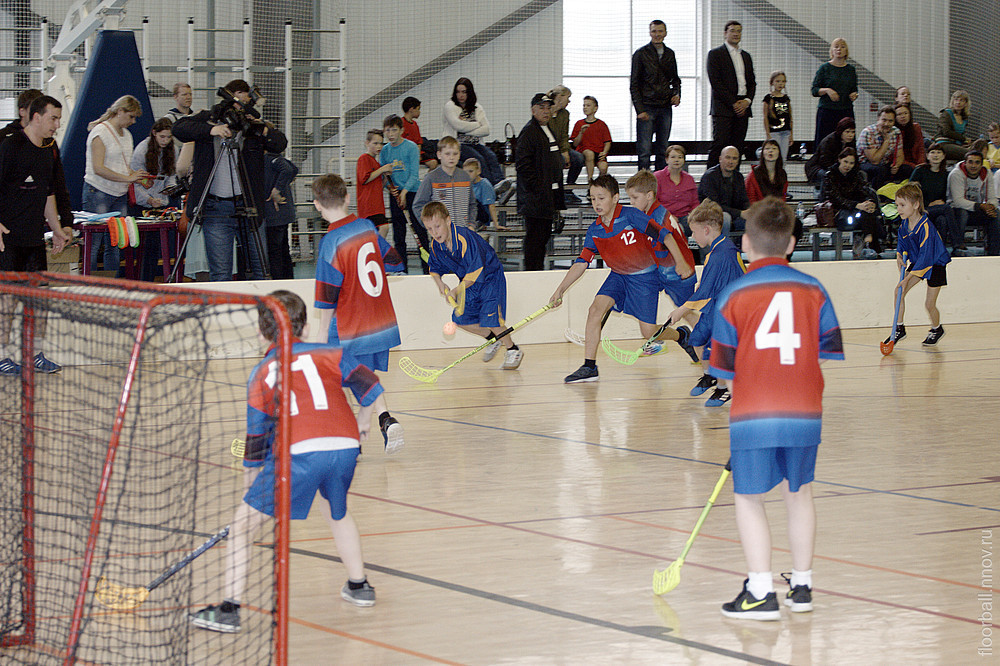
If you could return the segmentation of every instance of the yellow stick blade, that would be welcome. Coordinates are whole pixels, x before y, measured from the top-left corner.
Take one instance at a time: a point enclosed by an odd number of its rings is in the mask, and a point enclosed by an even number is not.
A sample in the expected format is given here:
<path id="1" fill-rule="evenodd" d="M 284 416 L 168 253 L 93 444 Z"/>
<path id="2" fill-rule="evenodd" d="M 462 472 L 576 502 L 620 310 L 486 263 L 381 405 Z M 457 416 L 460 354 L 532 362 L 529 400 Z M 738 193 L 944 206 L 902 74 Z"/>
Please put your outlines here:
<path id="1" fill-rule="evenodd" d="M 238 438 L 234 438 L 231 444 L 231 451 L 232 455 L 239 458 L 243 458 L 245 453 L 245 441 L 237 437 Z"/>
<path id="2" fill-rule="evenodd" d="M 145 601 L 149 594 L 149 590 L 144 587 L 125 587 L 111 582 L 102 577 L 98 582 L 95 592 L 95 598 L 105 607 L 115 610 L 130 610 L 138 607 Z"/>
<path id="3" fill-rule="evenodd" d="M 412 378 L 425 383 L 434 383 L 442 371 L 439 370 L 430 370 L 419 366 L 408 357 L 403 357 L 399 359 L 399 367 L 406 375 Z"/>
<path id="4" fill-rule="evenodd" d="M 662 595 L 672 590 L 677 587 L 680 581 L 680 570 L 683 560 L 677 560 L 663 570 L 655 570 L 653 578 L 653 590 L 655 595 Z"/>

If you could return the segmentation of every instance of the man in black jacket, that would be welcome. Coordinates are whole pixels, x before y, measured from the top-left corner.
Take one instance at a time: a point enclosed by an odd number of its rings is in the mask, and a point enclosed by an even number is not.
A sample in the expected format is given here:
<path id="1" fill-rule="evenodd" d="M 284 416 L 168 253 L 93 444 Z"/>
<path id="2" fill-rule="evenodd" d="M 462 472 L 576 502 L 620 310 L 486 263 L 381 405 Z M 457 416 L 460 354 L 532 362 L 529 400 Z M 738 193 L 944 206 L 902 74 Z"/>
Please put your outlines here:
<path id="1" fill-rule="evenodd" d="M 636 145 L 639 169 L 650 169 L 650 154 L 655 155 L 655 169 L 660 170 L 666 167 L 666 153 L 672 122 L 672 107 L 680 104 L 681 85 L 674 51 L 663 44 L 668 29 L 662 20 L 653 20 L 649 27 L 651 42 L 635 51 L 632 57 L 630 81 L 630 93 L 637 116 L 636 127 Z M 656 136 L 655 147 L 652 140 L 654 132 Z"/>
<path id="2" fill-rule="evenodd" d="M 223 143 L 235 134 L 225 122 L 213 122 L 211 109 L 194 114 L 179 118 L 173 129 L 174 136 L 181 142 L 195 142 L 191 188 L 186 207 L 188 216 L 193 219 L 203 192 L 208 188 L 201 218 L 211 281 L 230 281 L 233 274 L 232 258 L 233 246 L 242 218 L 236 215 L 243 194 L 238 175 L 238 168 L 232 151 L 225 151 L 211 184 L 208 180 Z M 244 132 L 240 154 L 249 182 L 251 200 L 257 215 L 249 219 L 256 227 L 259 237 L 263 238 L 261 227 L 262 215 L 267 197 L 265 181 L 265 152 L 281 153 L 287 145 L 287 139 L 282 133 L 259 120 L 252 108 L 246 113 L 251 119 L 251 131 Z M 251 101 L 250 88 L 248 83 L 239 79 L 228 82 L 225 87 L 237 100 L 234 108 L 241 110 Z M 264 279 L 263 265 L 253 239 L 249 237 L 245 253 L 253 279 Z"/>
<path id="3" fill-rule="evenodd" d="M 544 93 L 536 93 L 531 100 L 532 119 L 523 127 L 517 139 L 515 159 L 518 213 L 524 218 L 525 234 L 523 246 L 525 270 L 544 270 L 544 260 L 547 244 L 551 235 L 553 219 L 557 211 L 565 209 L 564 196 L 562 186 L 562 158 L 556 138 L 546 125 L 551 118 L 552 99 Z"/>
<path id="4" fill-rule="evenodd" d="M 713 138 L 709 153 L 707 166 L 711 167 L 718 163 L 722 149 L 730 145 L 735 146 L 742 156 L 751 110 L 751 104 L 757 89 L 752 59 L 740 46 L 742 26 L 739 22 L 731 20 L 726 23 L 724 32 L 725 44 L 709 51 L 707 59 L 707 73 L 712 90 L 710 112 L 712 118 Z"/>

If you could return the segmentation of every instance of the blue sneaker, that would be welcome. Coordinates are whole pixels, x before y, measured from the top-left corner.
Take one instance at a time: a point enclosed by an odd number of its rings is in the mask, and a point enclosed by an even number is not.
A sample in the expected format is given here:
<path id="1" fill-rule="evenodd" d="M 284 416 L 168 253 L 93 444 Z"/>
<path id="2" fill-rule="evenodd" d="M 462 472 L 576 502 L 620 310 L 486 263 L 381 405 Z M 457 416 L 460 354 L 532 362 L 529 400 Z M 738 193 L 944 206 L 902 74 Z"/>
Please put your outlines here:
<path id="1" fill-rule="evenodd" d="M 640 355 L 644 357 L 656 355 L 666 351 L 666 345 L 661 341 L 654 341 L 652 342 L 648 342 L 643 345 Z"/>
<path id="2" fill-rule="evenodd" d="M 52 374 L 61 371 L 62 366 L 48 359 L 40 352 L 34 357 L 33 364 L 36 371 L 42 372 L 48 374 Z"/>
<path id="3" fill-rule="evenodd" d="M 8 357 L 0 361 L 0 375 L 16 376 L 21 374 L 21 366 Z"/>
<path id="4" fill-rule="evenodd" d="M 564 383 L 570 384 L 575 383 L 595 382 L 599 380 L 599 373 L 597 367 L 590 367 L 583 365 L 573 373 L 564 378 Z"/>

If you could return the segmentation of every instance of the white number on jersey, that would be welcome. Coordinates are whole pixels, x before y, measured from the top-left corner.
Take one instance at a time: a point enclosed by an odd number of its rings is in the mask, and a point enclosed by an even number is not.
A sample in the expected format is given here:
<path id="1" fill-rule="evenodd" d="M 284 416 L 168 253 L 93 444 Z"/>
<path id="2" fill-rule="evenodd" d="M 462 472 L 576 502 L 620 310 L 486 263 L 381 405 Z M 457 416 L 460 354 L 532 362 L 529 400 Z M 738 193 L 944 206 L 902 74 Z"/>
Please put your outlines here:
<path id="1" fill-rule="evenodd" d="M 313 406 L 316 411 L 325 411 L 329 408 L 326 392 L 322 380 L 311 356 L 305 354 L 298 356 L 291 366 L 292 372 L 299 371 L 303 373 L 312 398 Z M 271 361 L 265 381 L 269 388 L 275 387 L 277 376 L 277 361 Z M 299 413 L 295 391 L 290 391 L 290 413 L 293 417 Z"/>
<path id="2" fill-rule="evenodd" d="M 378 251 L 374 242 L 368 242 L 363 245 L 357 255 L 357 265 L 359 281 L 362 288 L 367 294 L 374 298 L 378 297 L 382 292 L 384 284 L 383 272 L 377 261 L 369 258 Z"/>
<path id="3" fill-rule="evenodd" d="M 628 230 L 621 235 L 625 245 L 630 245 L 635 243 L 635 232 L 632 230 Z"/>
<path id="4" fill-rule="evenodd" d="M 792 296 L 791 292 L 783 291 L 775 293 L 755 333 L 755 347 L 760 350 L 774 348 L 779 349 L 779 359 L 781 365 L 795 365 L 795 350 L 801 347 L 801 335 L 794 330 L 794 316 Z M 771 331 L 775 324 L 777 322 L 777 331 Z"/>

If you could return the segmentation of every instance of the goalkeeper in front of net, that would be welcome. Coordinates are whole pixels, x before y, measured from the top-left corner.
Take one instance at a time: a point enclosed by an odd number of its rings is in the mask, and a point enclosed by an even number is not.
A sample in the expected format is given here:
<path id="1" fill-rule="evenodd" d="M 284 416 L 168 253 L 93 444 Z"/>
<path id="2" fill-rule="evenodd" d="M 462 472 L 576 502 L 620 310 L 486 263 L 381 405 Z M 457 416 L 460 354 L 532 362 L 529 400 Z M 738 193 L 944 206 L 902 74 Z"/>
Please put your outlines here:
<path id="1" fill-rule="evenodd" d="M 375 374 L 339 347 L 300 341 L 306 334 L 306 305 L 295 293 L 282 290 L 269 295 L 285 306 L 293 331 L 291 392 L 293 405 L 297 407 L 286 427 L 291 429 L 292 478 L 290 519 L 306 519 L 317 490 L 327 500 L 319 505 L 329 523 L 340 556 L 349 576 L 340 593 L 343 599 L 358 606 L 373 606 L 376 592 L 366 579 L 359 531 L 346 506 L 347 493 L 352 482 L 361 439 L 366 438 L 370 427 L 372 406 L 383 390 Z M 240 630 L 240 601 L 246 585 L 252 545 L 257 532 L 274 513 L 275 475 L 274 441 L 277 429 L 279 400 L 277 348 L 278 329 L 272 311 L 262 302 L 258 306 L 258 322 L 261 338 L 271 345 L 264 358 L 252 371 L 248 384 L 247 434 L 244 458 L 246 492 L 231 524 L 226 559 L 224 600 L 193 613 L 189 619 L 197 627 L 231 634 Z M 350 388 L 361 406 L 356 418 L 341 387 Z"/>

